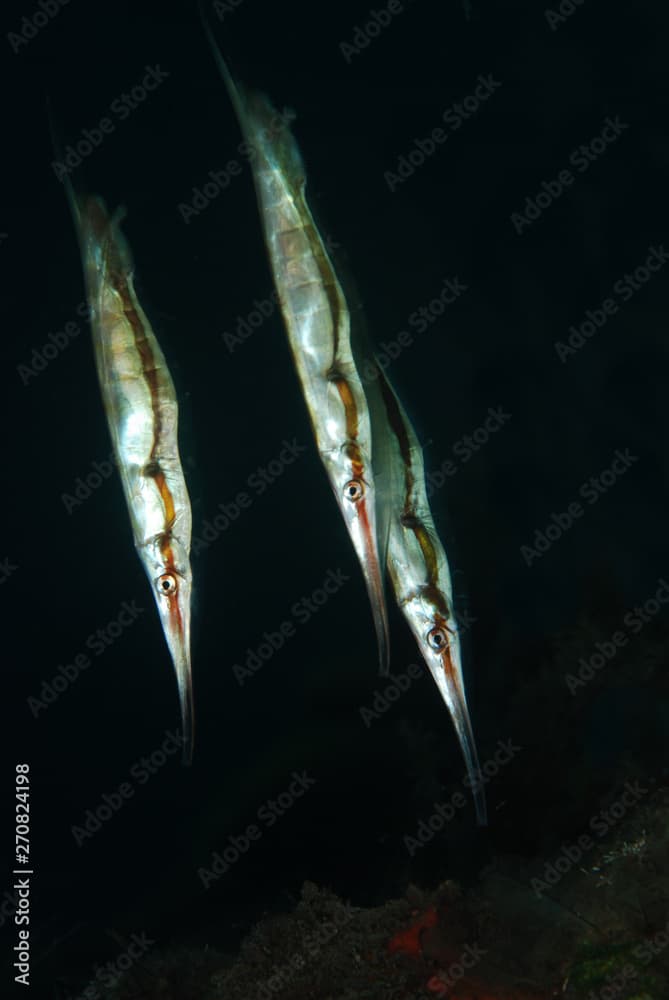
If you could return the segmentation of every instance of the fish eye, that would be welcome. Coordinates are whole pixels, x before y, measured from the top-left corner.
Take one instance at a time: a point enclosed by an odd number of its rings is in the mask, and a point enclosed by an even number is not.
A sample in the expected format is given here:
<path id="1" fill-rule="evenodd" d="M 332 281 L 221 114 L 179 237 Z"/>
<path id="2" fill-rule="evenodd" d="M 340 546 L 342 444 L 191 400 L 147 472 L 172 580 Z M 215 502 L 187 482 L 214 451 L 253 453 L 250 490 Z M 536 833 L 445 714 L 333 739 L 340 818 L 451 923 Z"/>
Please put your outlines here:
<path id="1" fill-rule="evenodd" d="M 359 480 L 355 479 L 348 482 L 344 488 L 344 496 L 351 502 L 357 502 L 364 496 L 364 488 L 362 482 Z"/>
<path id="2" fill-rule="evenodd" d="M 428 644 L 434 651 L 439 652 L 443 651 L 448 645 L 448 637 L 446 629 L 439 626 L 434 626 L 427 634 L 427 640 Z"/>
<path id="3" fill-rule="evenodd" d="M 170 596 L 176 593 L 177 589 L 177 581 L 174 575 L 170 573 L 165 573 L 158 578 L 157 583 L 158 588 L 161 593 L 167 596 Z"/>

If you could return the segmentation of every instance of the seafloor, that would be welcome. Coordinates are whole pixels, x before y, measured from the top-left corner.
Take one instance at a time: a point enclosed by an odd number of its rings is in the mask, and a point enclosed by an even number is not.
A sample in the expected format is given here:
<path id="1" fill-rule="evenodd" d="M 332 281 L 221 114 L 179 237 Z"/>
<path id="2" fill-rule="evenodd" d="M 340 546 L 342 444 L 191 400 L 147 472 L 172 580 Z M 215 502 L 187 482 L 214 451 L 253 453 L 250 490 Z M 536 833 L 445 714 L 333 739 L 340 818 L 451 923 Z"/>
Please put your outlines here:
<path id="1" fill-rule="evenodd" d="M 573 696 L 564 678 L 601 637 L 611 633 L 610 622 L 585 618 L 577 628 L 553 637 L 546 647 L 512 661 L 506 680 L 516 694 L 505 731 L 519 731 L 524 748 L 487 785 L 490 818 L 485 851 L 466 852 L 475 832 L 465 808 L 419 851 L 397 850 L 394 835 L 360 860 L 349 852 L 340 827 L 319 812 L 321 827 L 306 826 L 305 812 L 276 825 L 284 838 L 242 866 L 203 898 L 168 871 L 146 900 L 128 898 L 125 912 L 109 912 L 97 926 L 89 920 L 46 938 L 38 969 L 50 985 L 49 1000 L 412 1000 L 439 996 L 448 1000 L 667 1000 L 669 996 L 669 793 L 663 746 L 668 630 L 661 624 L 650 625 L 640 646 L 619 651 L 615 672 L 600 670 Z M 324 734 L 322 754 L 345 783 L 351 811 L 357 809 L 347 767 L 361 748 L 348 728 L 346 753 Z M 157 939 L 112 982 L 96 974 L 104 962 L 127 953 L 138 926 Z M 315 857 L 340 850 L 338 871 L 356 870 L 348 882 L 309 879 Z M 611 751 L 604 768 L 592 747 L 602 750 L 595 710 L 607 693 L 606 731 Z M 428 816 L 433 787 L 422 788 L 426 763 L 417 759 L 419 815 Z M 641 683 L 658 712 L 642 711 L 630 694 Z M 394 728 L 389 727 L 382 750 L 392 778 Z M 184 865 L 192 880 L 189 846 L 184 845 Z M 207 813 L 207 844 L 217 818 Z M 307 843 L 311 844 L 303 868 L 295 867 Z M 370 814 L 376 801 L 366 783 Z M 397 820 L 394 831 L 406 830 L 405 817 Z M 303 882 L 299 898 L 287 894 Z M 231 815 L 237 830 L 241 806 Z"/>
<path id="2" fill-rule="evenodd" d="M 206 945 L 154 949 L 111 988 L 97 993 L 106 1000 L 291 1000 L 415 1000 L 432 996 L 458 1000 L 543 1000 L 550 997 L 643 1000 L 665 1000 L 669 995 L 669 925 L 666 918 L 669 893 L 669 790 L 644 791 L 644 800 L 591 849 L 567 843 L 550 861 L 551 871 L 512 856 L 500 858 L 482 873 L 477 883 L 465 891 L 452 881 L 435 888 L 410 887 L 405 897 L 374 908 L 355 908 L 325 889 L 307 882 L 293 911 L 263 919 L 249 932 L 238 955 L 231 956 Z"/>

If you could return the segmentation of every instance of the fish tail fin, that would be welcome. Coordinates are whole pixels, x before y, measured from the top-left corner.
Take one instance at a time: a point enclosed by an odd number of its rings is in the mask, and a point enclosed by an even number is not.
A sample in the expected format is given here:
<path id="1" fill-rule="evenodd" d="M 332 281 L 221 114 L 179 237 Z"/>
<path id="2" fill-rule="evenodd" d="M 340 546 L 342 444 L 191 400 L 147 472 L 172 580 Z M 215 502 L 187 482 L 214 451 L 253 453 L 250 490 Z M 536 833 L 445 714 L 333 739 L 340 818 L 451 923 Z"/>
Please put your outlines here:
<path id="1" fill-rule="evenodd" d="M 235 81 L 223 57 L 215 38 L 205 10 L 204 0 L 198 0 L 198 6 L 201 22 L 215 61 L 238 116 L 242 119 L 245 112 L 245 90 L 243 86 Z"/>
<path id="2" fill-rule="evenodd" d="M 305 172 L 302 158 L 289 126 L 297 114 L 291 109 L 285 108 L 280 113 L 265 94 L 248 89 L 233 77 L 216 41 L 210 24 L 205 13 L 203 0 L 199 0 L 199 9 L 203 27 L 217 66 L 222 76 L 249 148 L 248 153 L 250 157 L 261 156 L 278 166 L 297 192 L 303 188 L 305 183 Z"/>
<path id="3" fill-rule="evenodd" d="M 70 170 L 65 164 L 63 152 L 63 142 L 60 129 L 56 124 L 50 99 L 48 96 L 46 100 L 47 110 L 47 115 L 53 153 L 55 157 L 52 167 L 59 182 L 63 185 L 75 225 L 78 236 L 81 236 L 82 226 L 81 195 L 75 188 L 70 175 Z"/>
<path id="4" fill-rule="evenodd" d="M 82 252 L 87 260 L 89 255 L 101 272 L 111 267 L 130 275 L 133 267 L 130 249 L 119 226 L 126 214 L 125 208 L 121 206 L 110 216 L 104 201 L 101 197 L 85 193 L 73 182 L 70 170 L 64 163 L 62 134 L 55 120 L 50 101 L 47 97 L 47 111 L 51 140 L 55 159 L 54 164 L 56 176 L 64 188 Z"/>

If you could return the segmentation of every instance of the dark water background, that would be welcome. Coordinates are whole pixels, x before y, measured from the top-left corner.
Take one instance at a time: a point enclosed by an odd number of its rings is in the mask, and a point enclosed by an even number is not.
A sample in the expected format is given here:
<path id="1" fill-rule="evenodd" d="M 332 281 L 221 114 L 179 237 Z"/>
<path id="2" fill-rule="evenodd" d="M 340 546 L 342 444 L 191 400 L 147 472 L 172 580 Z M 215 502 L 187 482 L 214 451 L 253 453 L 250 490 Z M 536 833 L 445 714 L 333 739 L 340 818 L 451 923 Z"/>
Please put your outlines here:
<path id="1" fill-rule="evenodd" d="M 511 417 L 433 496 L 432 505 L 450 555 L 461 608 L 476 620 L 466 635 L 469 698 L 482 761 L 510 737 L 523 751 L 488 787 L 490 827 L 477 831 L 470 802 L 434 844 L 410 858 L 402 839 L 461 783 L 462 765 L 450 722 L 430 679 L 422 679 L 369 728 L 359 716 L 379 688 L 373 630 L 361 575 L 319 462 L 277 310 L 232 353 L 222 339 L 272 291 L 250 172 L 239 151 L 240 131 L 192 5 L 72 2 L 15 53 L 6 39 L 37 6 L 3 12 L 5 137 L 2 209 L 4 498 L 2 556 L 15 566 L 1 586 L 8 698 L 5 792 L 10 806 L 14 762 L 31 763 L 35 974 L 75 987 L 104 953 L 103 934 L 148 929 L 161 941 L 195 939 L 229 946 L 264 909 L 288 907 L 306 877 L 366 904 L 403 892 L 408 880 L 470 879 L 497 852 L 539 857 L 582 825 L 629 769 L 659 779 L 665 760 L 666 689 L 617 681 L 615 660 L 581 702 L 566 690 L 565 675 L 669 576 L 667 521 L 667 263 L 624 302 L 612 287 L 667 241 L 667 15 L 658 4 L 606 5 L 587 0 L 552 31 L 541 4 L 435 4 L 414 0 L 361 52 L 346 59 L 340 48 L 370 16 L 368 4 L 243 3 L 212 23 L 237 74 L 298 113 L 294 128 L 308 168 L 310 198 L 357 287 L 369 330 L 378 344 L 409 330 L 414 340 L 388 369 L 419 433 L 432 472 L 499 406 Z M 76 314 L 84 293 L 80 258 L 63 189 L 54 175 L 45 104 L 47 93 L 66 144 L 108 115 L 116 126 L 73 176 L 129 213 L 124 228 L 136 259 L 138 290 L 168 359 L 181 400 L 181 453 L 193 503 L 194 535 L 243 489 L 254 498 L 250 508 L 195 557 L 194 671 L 197 743 L 191 770 L 171 758 L 96 834 L 77 847 L 72 832 L 179 723 L 174 679 L 146 580 L 133 548 L 120 483 L 113 475 L 69 514 L 62 498 L 111 451 L 86 324 Z M 254 819 L 262 803 L 288 788 L 292 771 L 306 771 L 317 784 L 206 892 L 196 872 Z M 332 570 L 351 579 L 242 687 L 232 671 Z M 133 599 L 147 610 L 52 705 L 34 715 L 28 701 Z M 520 551 L 613 462 L 617 448 L 635 456 L 630 468 L 530 567 Z M 501 85 L 392 193 L 384 176 L 489 74 Z M 510 219 L 616 116 L 627 127 L 520 235 Z M 620 307 L 578 352 L 562 363 L 554 346 L 611 296 Z M 199 214 L 185 223 L 179 207 L 232 159 L 244 168 Z M 170 75 L 123 121 L 109 107 L 157 64 Z M 294 439 L 307 448 L 261 496 L 247 480 Z M 26 384 L 19 368 L 73 319 L 81 332 Z M 408 319 L 457 277 L 468 289 L 420 334 Z M 402 671 L 418 657 L 404 622 L 393 612 L 393 670 Z M 664 641 L 664 606 L 633 642 Z"/>

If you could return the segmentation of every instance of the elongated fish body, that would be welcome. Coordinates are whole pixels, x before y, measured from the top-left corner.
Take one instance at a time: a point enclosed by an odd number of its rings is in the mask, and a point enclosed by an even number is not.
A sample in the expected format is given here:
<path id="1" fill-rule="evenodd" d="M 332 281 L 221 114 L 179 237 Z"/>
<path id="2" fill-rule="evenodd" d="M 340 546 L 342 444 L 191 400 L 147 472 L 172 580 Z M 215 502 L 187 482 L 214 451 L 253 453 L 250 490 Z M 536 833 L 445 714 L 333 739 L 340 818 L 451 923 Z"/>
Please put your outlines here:
<path id="1" fill-rule="evenodd" d="M 299 151 L 288 126 L 289 115 L 279 115 L 264 96 L 247 92 L 233 82 L 209 29 L 205 26 L 212 49 L 236 110 L 249 150 L 265 239 L 292 354 L 305 399 L 317 447 L 362 568 L 374 616 L 382 672 L 388 672 L 388 624 L 383 582 L 383 565 L 377 533 L 375 490 L 372 468 L 372 447 L 370 417 L 364 390 L 351 350 L 350 315 L 345 298 L 326 248 L 313 219 L 305 197 L 305 172 Z"/>
<path id="2" fill-rule="evenodd" d="M 458 624 L 454 612 L 451 577 L 447 557 L 436 531 L 427 496 L 422 450 L 407 415 L 383 371 L 377 366 L 376 371 L 388 441 L 389 491 L 383 502 L 389 505 L 387 566 L 397 603 L 411 630 L 452 718 L 467 768 L 467 782 L 472 790 L 479 825 L 486 824 L 486 804 L 479 762 L 465 695 Z"/>
<path id="3" fill-rule="evenodd" d="M 192 523 L 190 503 L 179 457 L 177 437 L 178 410 L 175 389 L 162 352 L 135 292 L 130 251 L 120 230 L 121 212 L 110 218 L 103 202 L 97 197 L 77 197 L 69 191 L 83 258 L 96 364 L 106 414 L 131 521 L 135 545 L 149 579 L 176 674 L 181 706 L 184 761 L 190 761 L 192 754 L 192 693 L 190 647 L 190 612 L 192 577 L 189 559 Z"/>

